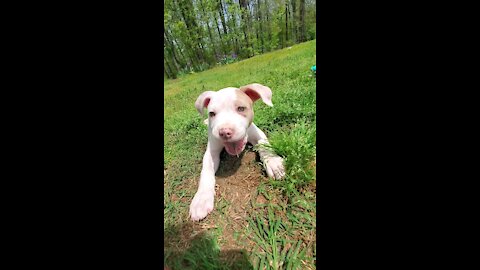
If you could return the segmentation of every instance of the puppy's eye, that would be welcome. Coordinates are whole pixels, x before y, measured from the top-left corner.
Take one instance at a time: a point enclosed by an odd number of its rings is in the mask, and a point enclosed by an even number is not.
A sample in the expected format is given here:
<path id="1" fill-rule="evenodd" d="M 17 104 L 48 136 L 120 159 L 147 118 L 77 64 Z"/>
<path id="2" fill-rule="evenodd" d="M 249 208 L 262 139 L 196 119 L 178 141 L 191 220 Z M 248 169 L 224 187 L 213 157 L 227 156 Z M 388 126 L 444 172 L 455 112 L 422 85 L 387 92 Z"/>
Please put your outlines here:
<path id="1" fill-rule="evenodd" d="M 247 107 L 240 106 L 236 109 L 240 112 L 243 112 L 246 108 Z"/>
<path id="2" fill-rule="evenodd" d="M 215 116 L 215 112 L 209 112 L 209 116 L 212 117 L 214 117 Z"/>

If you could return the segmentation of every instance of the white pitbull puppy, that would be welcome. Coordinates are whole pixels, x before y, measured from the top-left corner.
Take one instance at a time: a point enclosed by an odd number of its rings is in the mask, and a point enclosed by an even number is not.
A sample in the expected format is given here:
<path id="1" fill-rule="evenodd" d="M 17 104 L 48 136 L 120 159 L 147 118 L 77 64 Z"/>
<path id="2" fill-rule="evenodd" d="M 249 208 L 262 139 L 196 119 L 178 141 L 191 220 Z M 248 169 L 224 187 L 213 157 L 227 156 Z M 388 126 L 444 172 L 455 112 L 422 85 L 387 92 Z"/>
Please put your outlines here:
<path id="1" fill-rule="evenodd" d="M 198 189 L 191 203 L 189 212 L 192 220 L 197 221 L 203 219 L 212 211 L 214 206 L 215 184 L 215 174 L 219 166 L 220 160 L 220 154 L 223 148 L 231 155 L 239 155 L 244 149 L 247 141 L 254 145 L 260 144 L 268 145 L 268 141 L 266 135 L 252 122 L 254 114 L 253 109 L 253 102 L 260 99 L 269 106 L 273 106 L 271 101 L 272 93 L 271 88 L 258 84 L 252 84 L 239 88 L 227 87 L 216 92 L 210 91 L 203 92 L 196 100 L 195 107 L 202 116 L 205 107 L 208 111 L 208 142 L 206 151 L 203 158 L 203 164 Z M 265 166 L 268 176 L 277 179 L 284 177 L 284 172 L 283 159 L 272 151 L 261 147 L 258 151 L 261 159 Z"/>

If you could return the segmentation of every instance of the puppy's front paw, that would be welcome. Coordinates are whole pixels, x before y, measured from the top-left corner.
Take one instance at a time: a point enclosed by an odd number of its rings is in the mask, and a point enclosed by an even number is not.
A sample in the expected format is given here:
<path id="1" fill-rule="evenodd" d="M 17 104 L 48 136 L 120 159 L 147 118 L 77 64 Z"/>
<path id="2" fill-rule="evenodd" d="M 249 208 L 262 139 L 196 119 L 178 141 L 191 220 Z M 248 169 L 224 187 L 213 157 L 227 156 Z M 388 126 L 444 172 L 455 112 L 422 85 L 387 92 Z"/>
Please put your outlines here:
<path id="1" fill-rule="evenodd" d="M 266 171 L 269 177 L 277 179 L 282 179 L 285 175 L 285 171 L 282 158 L 278 156 L 273 156 L 275 157 L 269 157 L 266 161 L 265 163 Z"/>
<path id="2" fill-rule="evenodd" d="M 193 221 L 198 221 L 204 218 L 213 210 L 214 204 L 214 191 L 197 191 L 197 192 L 194 197 L 190 206 L 190 210 L 189 212 L 190 216 Z"/>

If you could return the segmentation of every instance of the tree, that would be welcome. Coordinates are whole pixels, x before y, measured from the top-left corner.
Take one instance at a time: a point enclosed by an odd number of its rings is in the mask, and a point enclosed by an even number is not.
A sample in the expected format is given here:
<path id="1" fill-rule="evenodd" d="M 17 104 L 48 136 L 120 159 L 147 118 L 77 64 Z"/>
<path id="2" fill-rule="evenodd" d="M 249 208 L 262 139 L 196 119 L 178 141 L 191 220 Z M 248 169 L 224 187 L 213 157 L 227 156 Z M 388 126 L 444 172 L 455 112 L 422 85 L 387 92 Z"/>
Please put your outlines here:
<path id="1" fill-rule="evenodd" d="M 185 72 L 205 70 L 213 66 L 221 59 L 229 55 L 236 54 L 238 58 L 242 59 L 315 38 L 316 25 L 315 20 L 315 0 L 164 0 L 165 7 L 164 12 L 164 74 L 169 78 L 175 78 Z"/>
<path id="2" fill-rule="evenodd" d="M 306 40 L 305 35 L 306 30 L 305 23 L 305 0 L 300 0 L 300 32 L 299 30 L 300 34 L 299 42 L 303 42 Z"/>

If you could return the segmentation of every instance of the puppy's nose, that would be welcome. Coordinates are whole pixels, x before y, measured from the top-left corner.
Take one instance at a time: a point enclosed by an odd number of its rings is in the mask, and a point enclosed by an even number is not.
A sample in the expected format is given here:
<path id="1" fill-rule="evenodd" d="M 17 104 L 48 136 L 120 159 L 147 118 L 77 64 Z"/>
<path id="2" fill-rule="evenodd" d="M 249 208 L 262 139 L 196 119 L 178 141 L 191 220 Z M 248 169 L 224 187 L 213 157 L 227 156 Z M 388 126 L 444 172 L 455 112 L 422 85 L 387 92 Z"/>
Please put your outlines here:
<path id="1" fill-rule="evenodd" d="M 223 138 L 224 139 L 230 139 L 233 135 L 233 130 L 230 128 L 221 128 L 219 131 L 219 136 Z"/>

